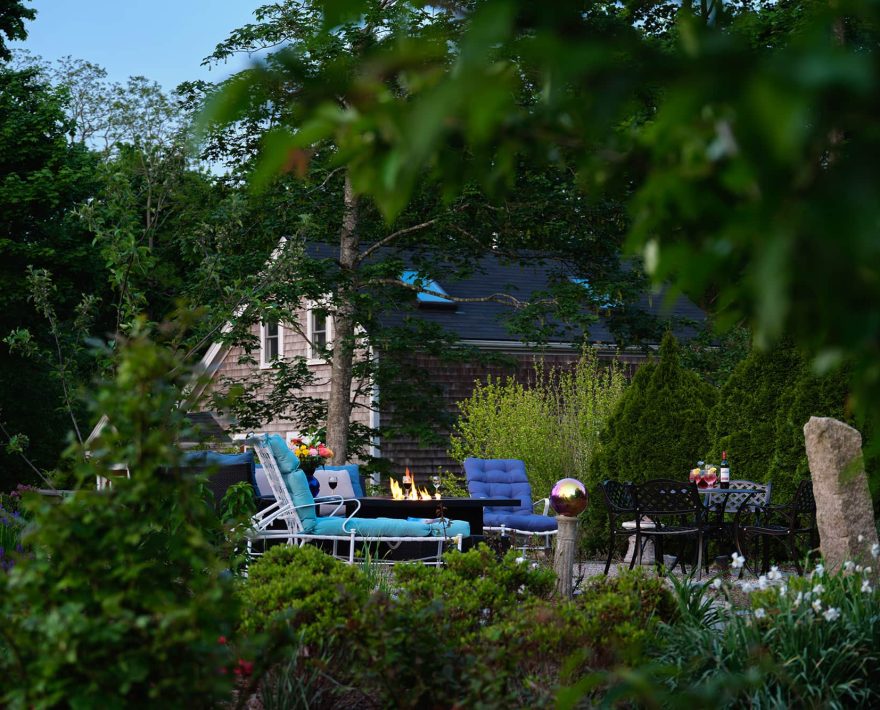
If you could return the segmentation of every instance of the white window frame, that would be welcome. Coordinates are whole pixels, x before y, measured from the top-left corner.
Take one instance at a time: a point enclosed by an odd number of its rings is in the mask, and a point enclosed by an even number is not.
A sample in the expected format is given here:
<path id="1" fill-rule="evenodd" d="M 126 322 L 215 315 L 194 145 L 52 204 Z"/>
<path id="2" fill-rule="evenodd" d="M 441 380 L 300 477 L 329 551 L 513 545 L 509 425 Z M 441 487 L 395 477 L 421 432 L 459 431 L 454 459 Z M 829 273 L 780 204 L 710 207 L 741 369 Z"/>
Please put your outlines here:
<path id="1" fill-rule="evenodd" d="M 260 326 L 260 369 L 267 369 L 272 367 L 274 360 L 267 360 L 265 344 L 266 340 L 266 323 L 261 321 Z M 277 324 L 278 330 L 278 360 L 283 359 L 284 355 L 284 328 L 280 322 Z"/>
<path id="2" fill-rule="evenodd" d="M 324 364 L 327 362 L 324 358 L 316 353 L 313 347 L 313 312 L 318 309 L 316 303 L 309 303 L 305 311 L 306 319 L 306 333 L 308 352 L 307 364 L 311 365 Z M 326 317 L 326 347 L 331 346 L 333 341 L 333 321 L 332 316 L 328 314 Z"/>

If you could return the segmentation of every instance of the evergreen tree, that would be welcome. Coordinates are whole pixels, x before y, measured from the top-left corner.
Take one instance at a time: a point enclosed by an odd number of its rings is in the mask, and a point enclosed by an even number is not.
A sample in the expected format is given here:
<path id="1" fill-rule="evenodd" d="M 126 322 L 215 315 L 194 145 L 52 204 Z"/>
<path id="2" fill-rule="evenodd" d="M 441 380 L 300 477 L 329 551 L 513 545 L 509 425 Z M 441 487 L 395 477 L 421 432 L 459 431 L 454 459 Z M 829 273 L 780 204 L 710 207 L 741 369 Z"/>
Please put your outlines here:
<path id="1" fill-rule="evenodd" d="M 717 400 L 716 391 L 696 374 L 683 368 L 680 361 L 679 345 L 673 335 L 667 332 L 661 344 L 659 362 L 642 365 L 622 397 L 602 436 L 602 447 L 595 458 L 588 486 L 595 496 L 593 505 L 588 508 L 586 531 L 588 546 L 595 547 L 602 545 L 605 539 L 606 514 L 598 484 L 607 479 L 636 482 L 657 478 L 685 479 L 687 472 L 708 448 L 710 439 L 707 424 L 708 413 Z"/>

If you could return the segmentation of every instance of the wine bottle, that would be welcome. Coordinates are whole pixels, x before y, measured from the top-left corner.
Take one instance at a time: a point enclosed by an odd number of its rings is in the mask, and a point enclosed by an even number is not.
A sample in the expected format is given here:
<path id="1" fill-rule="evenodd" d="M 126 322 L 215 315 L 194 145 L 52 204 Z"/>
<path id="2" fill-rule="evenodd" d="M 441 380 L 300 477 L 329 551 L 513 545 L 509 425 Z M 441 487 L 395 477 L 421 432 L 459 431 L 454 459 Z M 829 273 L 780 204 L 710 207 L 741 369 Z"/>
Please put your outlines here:
<path id="1" fill-rule="evenodd" d="M 720 486 L 723 490 L 729 488 L 730 474 L 730 470 L 728 461 L 726 451 L 722 451 L 722 458 L 720 466 Z"/>

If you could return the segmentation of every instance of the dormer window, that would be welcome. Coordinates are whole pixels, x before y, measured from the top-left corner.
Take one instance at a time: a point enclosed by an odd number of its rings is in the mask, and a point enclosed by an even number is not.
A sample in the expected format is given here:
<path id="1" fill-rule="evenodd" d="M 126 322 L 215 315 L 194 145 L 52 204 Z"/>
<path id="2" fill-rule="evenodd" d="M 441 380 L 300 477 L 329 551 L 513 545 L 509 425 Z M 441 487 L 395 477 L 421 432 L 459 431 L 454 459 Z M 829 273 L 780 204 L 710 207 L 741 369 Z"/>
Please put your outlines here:
<path id="1" fill-rule="evenodd" d="M 601 310 L 610 310 L 620 305 L 617 299 L 613 298 L 610 294 L 606 293 L 599 295 L 595 294 L 588 278 L 582 278 L 570 277 L 571 282 L 582 287 L 597 300 L 596 306 Z"/>
<path id="2" fill-rule="evenodd" d="M 267 368 L 271 367 L 273 362 L 281 357 L 283 353 L 283 327 L 276 321 L 267 321 L 260 324 L 260 364 L 262 368 Z"/>
<path id="3" fill-rule="evenodd" d="M 450 307 L 454 308 L 456 304 L 451 299 L 447 298 L 448 294 L 437 281 L 427 278 L 421 276 L 418 271 L 411 270 L 402 272 L 401 280 L 405 283 L 412 286 L 416 286 L 420 289 L 425 289 L 417 291 L 417 301 L 419 306 Z"/>

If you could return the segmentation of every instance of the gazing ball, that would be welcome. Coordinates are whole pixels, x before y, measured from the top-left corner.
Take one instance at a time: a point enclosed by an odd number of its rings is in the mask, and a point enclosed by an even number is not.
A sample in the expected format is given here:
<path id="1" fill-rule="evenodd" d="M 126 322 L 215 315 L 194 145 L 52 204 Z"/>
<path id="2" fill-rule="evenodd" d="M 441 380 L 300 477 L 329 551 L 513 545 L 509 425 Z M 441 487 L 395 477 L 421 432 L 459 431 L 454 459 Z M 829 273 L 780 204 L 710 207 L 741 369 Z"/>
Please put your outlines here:
<path id="1" fill-rule="evenodd" d="M 550 496 L 550 504 L 557 514 L 571 517 L 575 517 L 586 509 L 588 502 L 588 494 L 584 485 L 578 480 L 571 478 L 560 479 L 554 486 Z"/>

